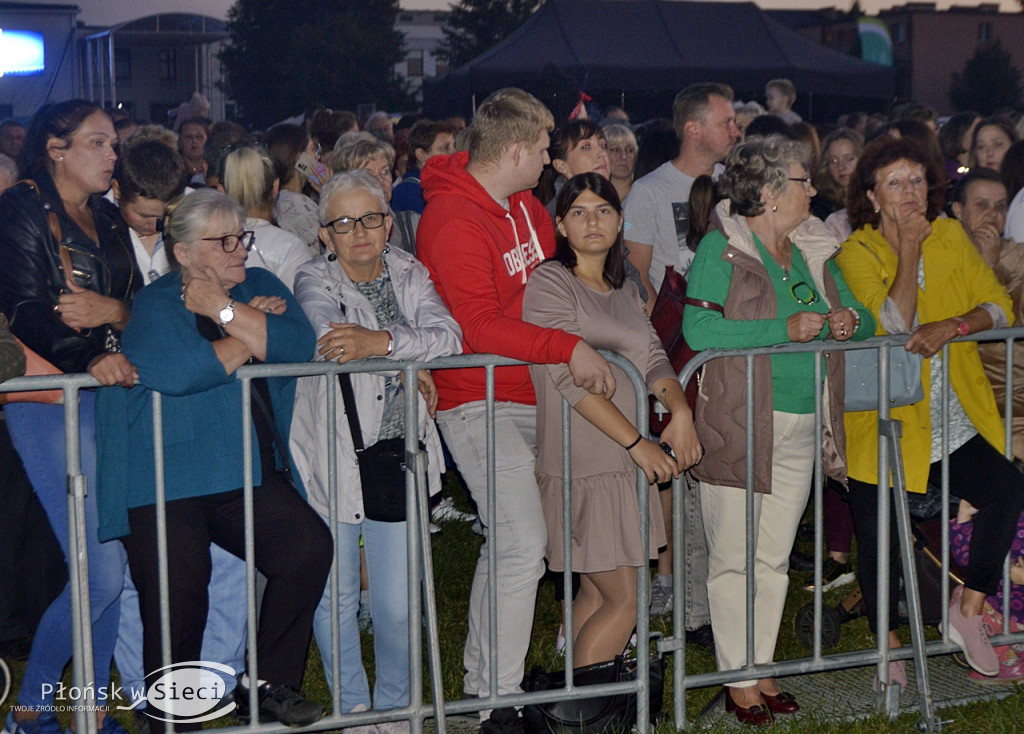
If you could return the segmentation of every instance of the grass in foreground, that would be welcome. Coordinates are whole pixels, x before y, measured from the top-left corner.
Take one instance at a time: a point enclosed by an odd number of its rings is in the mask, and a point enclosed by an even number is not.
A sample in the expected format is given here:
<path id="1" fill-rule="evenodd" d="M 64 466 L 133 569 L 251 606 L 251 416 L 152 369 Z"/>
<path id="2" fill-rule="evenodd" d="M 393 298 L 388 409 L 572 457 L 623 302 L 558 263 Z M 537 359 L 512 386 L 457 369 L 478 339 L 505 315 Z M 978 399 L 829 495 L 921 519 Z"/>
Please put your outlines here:
<path id="1" fill-rule="evenodd" d="M 481 540 L 466 523 L 446 523 L 441 534 L 433 537 L 433 555 L 438 604 L 444 692 L 448 699 L 459 699 L 462 694 L 462 648 L 465 639 L 469 588 Z M 1024 731 L 1024 699 L 1019 688 L 1010 696 L 1000 701 L 984 702 L 940 710 L 943 727 L 958 732 L 983 734 Z M 820 711 L 817 718 L 788 721 L 780 716 L 772 731 L 814 734 L 877 734 L 881 732 L 918 732 L 919 717 L 913 713 L 894 720 L 879 716 L 852 722 L 828 721 L 828 711 Z M 536 664 L 553 670 L 562 666 L 562 657 L 555 655 L 555 641 L 559 625 L 559 610 L 554 598 L 553 585 L 545 580 L 539 589 L 532 643 L 527 662 L 527 670 Z M 794 573 L 777 649 L 777 659 L 805 658 L 809 653 L 796 639 L 793 622 L 797 609 L 811 599 L 801 588 Z M 310 698 L 328 704 L 331 699 L 315 644 L 311 648 L 303 689 Z M 838 651 L 871 648 L 874 643 L 864 618 L 843 624 Z M 715 671 L 713 652 L 691 646 L 687 652 L 687 668 L 692 673 Z M 689 715 L 693 718 L 719 692 L 716 688 L 690 691 L 687 702 Z M 452 496 L 459 507 L 466 508 L 466 495 L 453 471 L 445 479 L 445 493 Z M 4 719 L 16 694 L 24 669 L 24 662 L 9 661 L 14 679 L 11 696 L 0 709 Z M 373 635 L 363 637 L 363 657 L 373 684 Z M 651 628 L 668 636 L 672 633 L 667 620 L 653 619 Z M 671 663 L 666 675 L 665 710 L 671 712 Z M 826 603 L 836 605 L 851 587 L 826 594 Z M 133 733 L 135 727 L 129 712 L 117 712 L 117 719 Z M 670 720 L 659 724 L 656 734 L 670 734 L 675 728 Z M 226 718 L 207 724 L 208 728 L 234 725 L 233 719 Z M 424 669 L 425 700 L 431 699 L 428 672 Z M 735 731 L 735 727 L 720 726 L 705 731 Z M 61 720 L 65 727 L 68 723 L 66 715 Z"/>

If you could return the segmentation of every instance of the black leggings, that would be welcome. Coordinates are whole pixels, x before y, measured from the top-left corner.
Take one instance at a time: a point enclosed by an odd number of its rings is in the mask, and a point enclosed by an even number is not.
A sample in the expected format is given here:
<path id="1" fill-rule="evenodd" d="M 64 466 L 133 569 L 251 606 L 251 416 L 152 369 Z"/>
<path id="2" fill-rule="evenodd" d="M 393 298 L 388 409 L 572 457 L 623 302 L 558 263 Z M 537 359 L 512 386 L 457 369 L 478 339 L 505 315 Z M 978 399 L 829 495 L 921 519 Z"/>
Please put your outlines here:
<path id="1" fill-rule="evenodd" d="M 295 489 L 275 471 L 254 492 L 255 565 L 268 579 L 260 611 L 256 644 L 260 679 L 300 688 L 305 668 L 314 612 L 320 600 L 332 562 L 332 541 L 329 529 Z M 172 662 L 199 660 L 208 609 L 207 589 L 211 572 L 210 545 L 212 541 L 240 558 L 245 558 L 244 503 L 242 489 L 216 494 L 167 502 L 167 520 L 171 655 Z M 143 631 L 143 663 L 147 676 L 162 666 L 155 504 L 128 510 L 132 534 L 124 539 L 131 573 L 138 591 Z M 178 730 L 201 729 L 201 724 L 175 723 Z M 163 722 L 152 718 L 150 725 L 154 731 L 163 732 Z M 244 595 L 236 601 L 245 605 Z"/>
<path id="2" fill-rule="evenodd" d="M 990 594 L 996 593 L 1001 576 L 1003 561 L 1010 548 L 1016 530 L 1017 520 L 1024 502 L 1024 478 L 1011 462 L 994 449 L 979 433 L 949 456 L 950 493 L 969 502 L 979 510 L 973 519 L 974 527 L 965 582 L 967 588 Z M 858 575 L 866 606 L 871 632 L 878 633 L 877 611 L 877 486 L 849 478 L 849 503 L 858 544 Z M 895 512 L 890 491 L 891 532 L 890 537 L 889 612 L 888 631 L 898 627 L 898 585 L 900 570 Z M 928 481 L 937 486 L 941 485 L 941 461 L 931 464 Z"/>

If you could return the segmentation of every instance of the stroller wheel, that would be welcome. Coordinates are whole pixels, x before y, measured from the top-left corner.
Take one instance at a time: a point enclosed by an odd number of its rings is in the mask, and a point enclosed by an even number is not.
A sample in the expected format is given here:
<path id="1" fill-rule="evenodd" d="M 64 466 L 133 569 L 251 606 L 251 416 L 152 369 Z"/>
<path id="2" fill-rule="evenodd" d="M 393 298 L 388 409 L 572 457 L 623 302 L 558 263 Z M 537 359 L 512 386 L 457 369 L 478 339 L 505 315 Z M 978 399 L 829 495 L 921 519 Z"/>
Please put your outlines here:
<path id="1" fill-rule="evenodd" d="M 798 640 L 805 648 L 812 649 L 814 644 L 814 603 L 808 603 L 801 607 L 797 612 L 794 623 L 795 631 Z M 821 640 L 823 649 L 835 647 L 840 642 L 840 626 L 842 622 L 839 614 L 835 608 L 822 605 Z"/>

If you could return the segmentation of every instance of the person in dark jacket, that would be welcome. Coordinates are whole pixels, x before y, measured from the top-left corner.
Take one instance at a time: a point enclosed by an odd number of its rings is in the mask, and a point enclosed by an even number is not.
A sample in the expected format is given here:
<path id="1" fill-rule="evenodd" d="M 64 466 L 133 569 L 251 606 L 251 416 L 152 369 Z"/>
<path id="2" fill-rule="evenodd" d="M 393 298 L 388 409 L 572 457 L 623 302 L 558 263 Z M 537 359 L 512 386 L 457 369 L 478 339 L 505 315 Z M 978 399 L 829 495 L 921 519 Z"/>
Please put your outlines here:
<path id="1" fill-rule="evenodd" d="M 130 239 L 113 206 L 101 197 L 109 187 L 115 163 L 117 136 L 108 114 L 90 103 L 74 100 L 43 107 L 32 120 L 22 159 L 25 179 L 0 196 L 0 298 L 13 332 L 25 345 L 66 373 L 88 372 L 102 384 L 131 386 L 136 376 L 134 367 L 119 351 L 119 335 L 129 320 L 131 302 L 142 281 L 132 258 Z M 67 486 L 63 405 L 17 403 L 6 406 L 5 414 L 13 442 L 66 557 L 68 553 Z M 94 492 L 85 497 L 85 534 L 89 565 L 89 588 L 96 696 L 100 733 L 119 734 L 125 730 L 104 712 L 109 702 L 110 665 L 117 633 L 124 564 L 121 544 L 98 542 Z M 8 715 L 6 731 L 12 734 L 60 734 L 61 727 L 51 709 L 53 694 L 44 694 L 58 683 L 72 652 L 71 588 L 65 587 L 40 620 L 18 698 L 19 708 Z M 79 410 L 81 469 L 89 488 L 95 486 L 95 435 L 94 392 L 81 391 Z"/>

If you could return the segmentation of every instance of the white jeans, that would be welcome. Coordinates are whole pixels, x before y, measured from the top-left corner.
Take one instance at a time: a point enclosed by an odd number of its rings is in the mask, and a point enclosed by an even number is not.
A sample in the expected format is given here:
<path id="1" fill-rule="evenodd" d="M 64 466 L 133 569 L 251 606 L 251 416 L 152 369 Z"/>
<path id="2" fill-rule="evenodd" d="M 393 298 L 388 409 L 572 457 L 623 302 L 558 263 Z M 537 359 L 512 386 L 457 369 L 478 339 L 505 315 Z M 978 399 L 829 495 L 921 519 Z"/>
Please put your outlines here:
<path id="1" fill-rule="evenodd" d="M 538 582 L 544 571 L 546 528 L 534 471 L 536 452 L 536 406 L 497 402 L 495 409 L 496 518 L 487 515 L 486 415 L 484 401 L 466 403 L 451 410 L 438 412 L 436 421 L 478 508 L 486 534 L 475 571 L 470 598 L 468 635 L 464 652 L 464 691 L 483 698 L 489 695 L 488 547 L 493 541 L 497 550 L 497 675 L 498 695 L 520 692 L 531 635 Z"/>
<path id="2" fill-rule="evenodd" d="M 753 665 L 772 662 L 787 593 L 789 557 L 799 523 L 809 497 L 814 461 L 814 414 L 792 414 L 775 411 L 773 415 L 774 432 L 771 494 L 754 494 L 754 655 Z M 746 489 L 701 482 L 700 487 L 704 523 L 709 549 L 708 595 L 719 670 L 737 670 L 747 665 L 746 622 Z M 727 684 L 736 687 L 752 686 L 756 681 L 746 680 Z"/>

